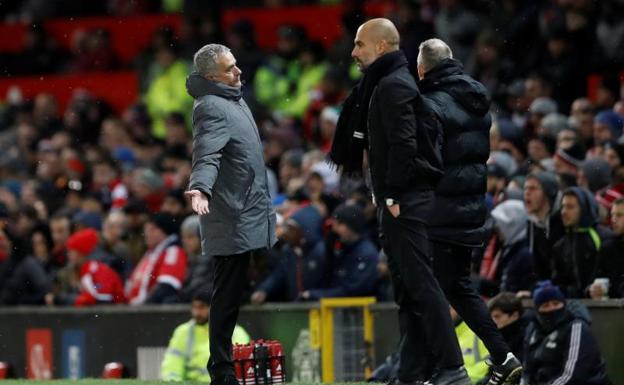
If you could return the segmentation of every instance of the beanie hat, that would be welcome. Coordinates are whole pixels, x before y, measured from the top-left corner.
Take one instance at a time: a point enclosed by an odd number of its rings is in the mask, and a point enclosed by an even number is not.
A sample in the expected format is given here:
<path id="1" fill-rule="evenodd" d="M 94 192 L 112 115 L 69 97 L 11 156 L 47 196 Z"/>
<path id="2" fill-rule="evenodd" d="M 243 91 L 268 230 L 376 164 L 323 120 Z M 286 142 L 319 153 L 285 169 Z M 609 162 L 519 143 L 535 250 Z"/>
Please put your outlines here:
<path id="1" fill-rule="evenodd" d="M 94 212 L 86 211 L 78 211 L 72 218 L 72 222 L 75 224 L 80 224 L 86 227 L 92 228 L 98 231 L 102 230 L 102 219 L 100 215 Z"/>
<path id="2" fill-rule="evenodd" d="M 567 302 L 564 295 L 558 286 L 552 284 L 551 280 L 547 280 L 539 283 L 533 294 L 534 307 L 537 311 L 542 304 L 554 300 L 562 302 Z"/>
<path id="3" fill-rule="evenodd" d="M 551 208 L 553 207 L 559 192 L 559 183 L 555 174 L 547 171 L 539 171 L 531 173 L 526 178 L 532 178 L 536 179 L 539 183 L 542 189 L 550 204 Z"/>
<path id="4" fill-rule="evenodd" d="M 578 142 L 569 148 L 565 149 L 560 149 L 556 152 L 555 157 L 569 165 L 578 168 L 581 164 L 585 157 L 585 150 Z"/>
<path id="5" fill-rule="evenodd" d="M 555 139 L 560 132 L 569 129 L 571 129 L 568 118 L 564 115 L 554 112 L 547 115 L 540 121 L 540 125 L 543 131 L 543 134 L 552 138 Z"/>
<path id="6" fill-rule="evenodd" d="M 594 118 L 594 122 L 595 122 L 607 125 L 612 133 L 614 138 L 618 138 L 622 135 L 622 131 L 624 124 L 624 118 L 615 112 L 611 110 L 605 110 L 598 113 Z"/>
<path id="7" fill-rule="evenodd" d="M 526 153 L 526 147 L 524 134 L 522 129 L 509 119 L 497 119 L 497 125 L 499 129 L 499 134 L 501 139 L 509 142 L 515 146 L 520 152 Z"/>
<path id="8" fill-rule="evenodd" d="M 96 247 L 98 243 L 98 236 L 96 231 L 92 228 L 88 228 L 76 232 L 70 236 L 66 242 L 66 248 L 69 250 L 73 250 L 77 251 L 83 255 L 88 255 L 93 252 Z"/>
<path id="9" fill-rule="evenodd" d="M 160 212 L 153 215 L 148 222 L 153 224 L 159 228 L 168 235 L 170 235 L 178 232 L 179 224 L 177 218 L 167 213 Z"/>
<path id="10" fill-rule="evenodd" d="M 343 204 L 336 208 L 333 214 L 335 220 L 344 224 L 357 234 L 362 234 L 365 232 L 367 224 L 365 215 L 362 208 L 356 204 L 347 205 L 349 204 Z"/>
<path id="11" fill-rule="evenodd" d="M 592 158 L 582 162 L 581 167 L 588 182 L 589 191 L 596 192 L 611 184 L 612 176 L 612 171 L 610 165 L 604 160 L 600 158 Z"/>
<path id="12" fill-rule="evenodd" d="M 509 153 L 502 151 L 495 151 L 491 153 L 490 158 L 487 163 L 490 164 L 495 164 L 500 166 L 504 169 L 505 173 L 508 178 L 514 175 L 518 168 L 517 163 L 513 157 Z"/>
<path id="13" fill-rule="evenodd" d="M 557 103 L 553 99 L 546 97 L 537 97 L 531 104 L 529 108 L 529 112 L 535 114 L 539 114 L 543 116 L 547 115 L 551 113 L 557 112 L 558 108 Z"/>

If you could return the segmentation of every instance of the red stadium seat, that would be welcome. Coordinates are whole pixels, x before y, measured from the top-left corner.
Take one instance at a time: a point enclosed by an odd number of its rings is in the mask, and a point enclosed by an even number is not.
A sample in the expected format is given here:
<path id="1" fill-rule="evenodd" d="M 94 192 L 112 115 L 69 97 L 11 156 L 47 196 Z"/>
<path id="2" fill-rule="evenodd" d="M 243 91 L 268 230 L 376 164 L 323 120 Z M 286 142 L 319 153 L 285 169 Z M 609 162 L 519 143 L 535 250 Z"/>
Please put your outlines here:
<path id="1" fill-rule="evenodd" d="M 12 367 L 9 363 L 5 362 L 0 362 L 0 380 L 7 379 L 12 377 Z"/>

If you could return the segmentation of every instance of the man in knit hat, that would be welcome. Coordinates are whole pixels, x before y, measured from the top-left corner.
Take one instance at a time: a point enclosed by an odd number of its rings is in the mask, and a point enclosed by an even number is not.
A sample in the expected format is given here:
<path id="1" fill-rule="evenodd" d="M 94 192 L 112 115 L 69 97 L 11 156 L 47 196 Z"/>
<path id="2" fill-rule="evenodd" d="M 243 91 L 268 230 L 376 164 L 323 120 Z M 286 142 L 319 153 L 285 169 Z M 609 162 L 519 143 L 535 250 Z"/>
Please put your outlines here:
<path id="1" fill-rule="evenodd" d="M 77 294 L 65 294 L 56 296 L 50 292 L 46 297 L 46 304 L 72 304 L 76 306 L 84 306 L 93 305 L 101 303 L 124 303 L 125 300 L 122 281 L 118 274 L 107 265 L 96 260 L 90 260 L 90 256 L 94 251 L 98 244 L 98 236 L 95 230 L 89 228 L 75 232 L 66 242 L 69 263 L 75 274 L 79 275 L 80 287 L 80 292 Z"/>
<path id="2" fill-rule="evenodd" d="M 552 273 L 551 264 L 551 254 L 554 243 L 564 235 L 563 226 L 557 205 L 559 190 L 559 184 L 555 174 L 548 172 L 535 172 L 528 175 L 524 185 L 524 202 L 529 216 L 527 237 L 529 242 L 529 249 L 533 258 L 533 263 L 538 280 L 550 279 Z"/>
<path id="3" fill-rule="evenodd" d="M 185 251 L 180 245 L 178 234 L 178 220 L 170 214 L 158 213 L 153 215 L 144 226 L 144 235 L 147 251 L 130 276 L 126 289 L 127 296 L 130 304 L 137 305 L 148 303 L 161 303 L 176 302 L 177 294 L 181 288 L 186 277 L 187 265 L 187 257 Z"/>
<path id="4" fill-rule="evenodd" d="M 560 176 L 563 187 L 571 187 L 576 185 L 576 180 L 579 168 L 582 162 L 585 158 L 585 150 L 580 143 L 576 143 L 567 149 L 559 148 L 554 157 L 555 172 Z"/>
<path id="5" fill-rule="evenodd" d="M 561 290 L 549 281 L 543 281 L 535 291 L 533 297 L 534 307 L 537 311 L 535 319 L 527 327 L 524 344 L 525 348 L 524 373 L 522 380 L 522 384 L 581 384 L 604 385 L 611 384 L 606 374 L 605 363 L 601 356 L 598 344 L 590 329 L 591 318 L 588 309 L 576 302 L 567 302 Z"/>

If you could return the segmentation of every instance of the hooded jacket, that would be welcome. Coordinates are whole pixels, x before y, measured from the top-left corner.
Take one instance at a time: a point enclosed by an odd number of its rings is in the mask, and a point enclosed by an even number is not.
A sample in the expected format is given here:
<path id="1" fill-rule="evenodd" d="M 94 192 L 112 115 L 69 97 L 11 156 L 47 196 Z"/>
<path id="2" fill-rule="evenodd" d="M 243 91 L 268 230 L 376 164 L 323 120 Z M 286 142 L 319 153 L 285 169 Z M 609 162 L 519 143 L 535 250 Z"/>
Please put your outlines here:
<path id="1" fill-rule="evenodd" d="M 276 242 L 275 233 L 275 213 L 272 205 L 267 182 L 268 178 L 263 156 L 263 149 L 258 130 L 250 110 L 242 98 L 240 87 L 233 87 L 207 80 L 194 72 L 187 79 L 187 91 L 195 100 L 193 110 L 193 156 L 189 190 L 199 190 L 210 198 L 210 213 L 200 217 L 202 250 L 205 255 L 233 255 L 256 249 L 269 248 Z"/>
<path id="2" fill-rule="evenodd" d="M 538 280 L 547 280 L 552 278 L 552 250 L 553 246 L 564 234 L 564 230 L 559 209 L 559 184 L 555 175 L 549 172 L 536 172 L 531 174 L 527 177 L 537 180 L 550 204 L 551 209 L 544 221 L 540 221 L 537 217 L 529 215 L 528 224 L 528 232 L 529 250 L 532 256 L 534 269 Z"/>
<path id="3" fill-rule="evenodd" d="M 607 385 L 611 384 L 606 374 L 605 363 L 601 356 L 598 344 L 590 329 L 591 317 L 587 308 L 577 302 L 569 301 L 564 310 L 564 315 L 555 326 L 553 330 L 545 330 L 535 318 L 526 329 L 524 346 L 525 352 L 523 361 L 524 367 L 524 372 L 521 384 L 542 385 Z"/>
<path id="4" fill-rule="evenodd" d="M 516 200 L 507 200 L 498 205 L 492 212 L 492 216 L 498 229 L 502 236 L 503 240 L 503 244 L 498 256 L 496 258 L 498 265 L 496 276 L 500 284 L 500 290 L 515 292 L 522 290 L 529 290 L 532 288 L 535 278 L 526 236 L 527 232 L 526 226 L 527 216 L 526 210 L 522 201 Z"/>
<path id="5" fill-rule="evenodd" d="M 604 235 L 597 227 L 598 219 L 598 207 L 592 193 L 582 187 L 570 187 L 563 194 L 571 193 L 577 197 L 581 210 L 579 222 L 576 226 L 565 229 L 565 234 L 553 247 L 553 283 L 557 285 L 563 290 L 567 297 L 577 298 L 586 296 L 586 290 L 595 277 L 597 262 L 597 256 L 601 248 Z"/>
<path id="6" fill-rule="evenodd" d="M 431 240 L 469 246 L 480 246 L 486 241 L 487 232 L 484 226 L 487 213 L 485 198 L 487 178 L 487 169 L 486 162 L 489 156 L 489 131 L 491 124 L 491 118 L 489 114 L 490 99 L 484 86 L 466 74 L 461 63 L 453 59 L 446 59 L 426 73 L 424 77 L 418 84 L 426 103 L 435 113 L 442 123 L 443 131 L 442 157 L 444 166 L 444 175 L 439 182 L 435 191 L 435 204 L 429 228 Z"/>
<path id="7" fill-rule="evenodd" d="M 296 211 L 290 218 L 302 231 L 304 240 L 300 250 L 296 250 L 287 245 L 283 247 L 279 260 L 269 276 L 258 286 L 257 290 L 265 292 L 270 300 L 284 300 L 291 301 L 297 299 L 302 291 L 314 288 L 322 287 L 324 281 L 325 265 L 325 244 L 322 238 L 322 217 L 314 206 L 310 205 Z"/>

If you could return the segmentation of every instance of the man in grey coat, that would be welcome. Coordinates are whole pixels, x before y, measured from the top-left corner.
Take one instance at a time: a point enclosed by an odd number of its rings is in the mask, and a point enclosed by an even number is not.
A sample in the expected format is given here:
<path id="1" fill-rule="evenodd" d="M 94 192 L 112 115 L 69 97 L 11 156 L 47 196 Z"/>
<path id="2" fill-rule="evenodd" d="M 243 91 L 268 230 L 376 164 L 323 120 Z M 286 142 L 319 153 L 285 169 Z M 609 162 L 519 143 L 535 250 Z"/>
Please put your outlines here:
<path id="1" fill-rule="evenodd" d="M 193 210 L 200 215 L 200 226 L 203 254 L 215 257 L 215 266 L 211 313 L 209 323 L 210 347 L 210 358 L 208 368 L 213 385 L 236 385 L 231 354 L 231 339 L 245 287 L 250 259 L 255 250 L 272 247 L 276 241 L 275 230 L 275 213 L 272 207 L 267 182 L 267 176 L 259 133 L 250 110 L 242 98 L 240 77 L 241 71 L 236 65 L 236 60 L 228 48 L 218 44 L 209 44 L 198 50 L 194 56 L 195 72 L 188 77 L 186 86 L 189 93 L 195 100 L 193 110 L 193 149 L 192 170 L 189 187 L 185 195 L 190 196 Z"/>

